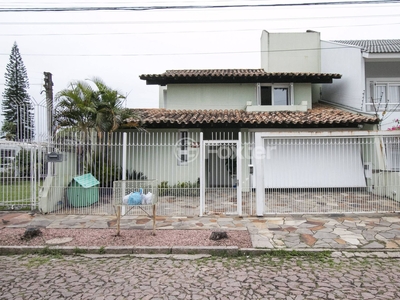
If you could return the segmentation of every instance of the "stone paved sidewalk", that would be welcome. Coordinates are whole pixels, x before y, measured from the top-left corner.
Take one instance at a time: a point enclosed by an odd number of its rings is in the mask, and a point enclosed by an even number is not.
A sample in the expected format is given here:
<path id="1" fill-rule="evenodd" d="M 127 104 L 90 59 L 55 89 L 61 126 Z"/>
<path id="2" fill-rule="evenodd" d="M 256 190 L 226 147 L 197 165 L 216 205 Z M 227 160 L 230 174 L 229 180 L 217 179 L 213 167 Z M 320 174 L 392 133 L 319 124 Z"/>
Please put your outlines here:
<path id="1" fill-rule="evenodd" d="M 156 217 L 156 230 L 188 229 L 214 229 L 237 230 L 248 230 L 251 236 L 253 248 L 284 249 L 325 249 L 344 250 L 348 249 L 381 250 L 400 249 L 400 214 L 384 214 L 346 215 L 342 214 L 330 215 L 294 215 L 255 217 L 240 217 L 218 216 L 196 217 Z M 116 228 L 116 216 L 109 215 L 105 216 L 91 215 L 45 215 L 37 214 L 33 216 L 27 213 L 14 213 L 0 212 L 0 230 L 5 227 L 30 227 L 34 226 L 49 228 Z M 144 216 L 126 216 L 121 219 L 121 229 L 151 229 L 151 222 Z"/>

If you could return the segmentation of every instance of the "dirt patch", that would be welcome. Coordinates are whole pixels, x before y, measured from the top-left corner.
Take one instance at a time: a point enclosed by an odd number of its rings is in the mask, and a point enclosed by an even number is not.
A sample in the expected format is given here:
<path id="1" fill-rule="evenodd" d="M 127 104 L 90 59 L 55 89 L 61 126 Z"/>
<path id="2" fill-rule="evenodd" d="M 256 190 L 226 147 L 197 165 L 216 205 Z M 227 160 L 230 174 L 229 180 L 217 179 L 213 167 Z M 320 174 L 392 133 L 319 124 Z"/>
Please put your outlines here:
<path id="1" fill-rule="evenodd" d="M 83 247 L 92 246 L 166 246 L 170 247 L 175 246 L 236 246 L 240 248 L 252 247 L 251 239 L 248 231 L 238 230 L 231 230 L 227 231 L 229 238 L 216 241 L 210 240 L 211 230 L 156 230 L 156 235 L 152 236 L 152 230 L 121 230 L 121 235 L 117 237 L 115 229 L 49 229 L 41 228 L 42 235 L 28 240 L 21 240 L 26 228 L 2 228 L 0 231 L 0 245 L 5 246 L 42 246 L 46 245 L 46 241 L 56 238 L 63 238 L 70 237 L 73 241 L 63 244 L 63 246 L 79 246 Z"/>

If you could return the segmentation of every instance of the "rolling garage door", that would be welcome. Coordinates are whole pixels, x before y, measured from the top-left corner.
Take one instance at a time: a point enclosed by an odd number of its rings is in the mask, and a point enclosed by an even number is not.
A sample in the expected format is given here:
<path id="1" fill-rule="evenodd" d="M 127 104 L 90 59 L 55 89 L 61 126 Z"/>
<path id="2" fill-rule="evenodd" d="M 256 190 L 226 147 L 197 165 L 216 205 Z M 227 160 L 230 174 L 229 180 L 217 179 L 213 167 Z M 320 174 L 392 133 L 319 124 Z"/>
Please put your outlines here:
<path id="1" fill-rule="evenodd" d="M 355 138 L 334 138 L 284 139 L 268 138 L 264 140 L 266 153 L 264 171 L 265 188 L 330 188 L 353 187 L 365 187 L 366 183 L 364 173 L 361 150 L 360 146 Z"/>

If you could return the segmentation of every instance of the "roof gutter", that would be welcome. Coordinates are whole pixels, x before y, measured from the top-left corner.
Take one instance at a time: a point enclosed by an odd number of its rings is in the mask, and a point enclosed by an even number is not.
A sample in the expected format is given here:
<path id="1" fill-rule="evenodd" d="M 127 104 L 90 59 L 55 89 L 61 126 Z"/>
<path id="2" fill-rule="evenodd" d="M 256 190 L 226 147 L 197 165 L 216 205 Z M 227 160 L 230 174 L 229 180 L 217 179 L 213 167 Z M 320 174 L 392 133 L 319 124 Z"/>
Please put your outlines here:
<path id="1" fill-rule="evenodd" d="M 365 112 L 361 110 L 357 109 L 356 108 L 341 104 L 328 101 L 324 100 L 319 100 L 319 102 L 325 104 L 340 108 L 341 109 L 348 111 L 348 112 L 357 113 L 367 116 L 376 116 L 376 114 L 374 113 Z"/>

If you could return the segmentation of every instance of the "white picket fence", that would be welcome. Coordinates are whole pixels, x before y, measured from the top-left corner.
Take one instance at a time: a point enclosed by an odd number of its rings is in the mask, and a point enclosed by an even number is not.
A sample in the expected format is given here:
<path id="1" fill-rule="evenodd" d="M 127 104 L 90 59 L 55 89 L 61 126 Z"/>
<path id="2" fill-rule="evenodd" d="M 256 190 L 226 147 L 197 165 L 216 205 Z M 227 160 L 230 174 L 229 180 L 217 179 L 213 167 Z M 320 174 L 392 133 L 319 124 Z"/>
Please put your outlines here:
<path id="1" fill-rule="evenodd" d="M 361 135 L 349 134 L 334 135 L 321 133 L 316 135 L 285 133 L 264 134 L 263 139 L 257 139 L 259 132 L 201 132 L 197 130 L 166 130 L 153 132 L 149 131 L 118 132 L 98 135 L 95 131 L 86 137 L 81 133 L 58 133 L 55 140 L 27 143 L 2 142 L 1 148 L 0 184 L 0 209 L 39 209 L 44 213 L 65 214 L 115 214 L 115 205 L 122 201 L 113 190 L 115 181 L 156 181 L 157 201 L 157 215 L 174 216 L 189 216 L 222 214 L 237 215 L 250 215 L 308 213 L 377 212 L 399 211 L 400 181 L 400 137 L 394 132 L 378 132 Z M 141 209 L 131 209 L 130 214 L 142 214 Z"/>

